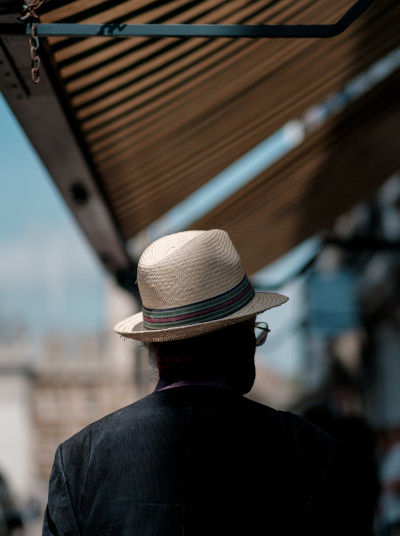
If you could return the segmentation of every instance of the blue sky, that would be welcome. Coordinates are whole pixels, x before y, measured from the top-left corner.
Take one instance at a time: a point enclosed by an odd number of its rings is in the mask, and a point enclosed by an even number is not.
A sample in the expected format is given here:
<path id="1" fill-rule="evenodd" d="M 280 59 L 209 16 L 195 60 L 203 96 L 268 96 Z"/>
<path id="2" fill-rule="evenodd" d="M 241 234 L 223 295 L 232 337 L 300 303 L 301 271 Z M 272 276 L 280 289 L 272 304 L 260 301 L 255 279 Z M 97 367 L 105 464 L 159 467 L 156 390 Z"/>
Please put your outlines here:
<path id="1" fill-rule="evenodd" d="M 17 321 L 26 323 L 31 331 L 43 332 L 52 329 L 63 331 L 96 330 L 102 326 L 103 318 L 104 272 L 69 212 L 57 190 L 1 95 L 0 96 L 0 155 L 1 163 L 0 186 L 0 322 L 5 327 L 15 325 Z"/>

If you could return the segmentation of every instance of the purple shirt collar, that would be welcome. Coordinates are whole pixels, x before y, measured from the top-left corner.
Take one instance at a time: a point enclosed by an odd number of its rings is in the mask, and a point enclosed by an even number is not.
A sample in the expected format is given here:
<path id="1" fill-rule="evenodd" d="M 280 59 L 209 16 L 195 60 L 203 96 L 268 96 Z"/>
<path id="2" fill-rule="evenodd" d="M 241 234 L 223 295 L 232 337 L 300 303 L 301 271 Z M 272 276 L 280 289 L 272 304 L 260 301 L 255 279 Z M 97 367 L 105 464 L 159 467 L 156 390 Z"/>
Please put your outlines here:
<path id="1" fill-rule="evenodd" d="M 219 379 L 213 379 L 201 381 L 201 380 L 194 381 L 186 380 L 170 383 L 164 380 L 160 379 L 156 385 L 155 392 L 169 389 L 187 386 L 207 386 L 218 387 L 223 389 L 227 389 L 235 392 L 236 390 L 227 383 Z"/>

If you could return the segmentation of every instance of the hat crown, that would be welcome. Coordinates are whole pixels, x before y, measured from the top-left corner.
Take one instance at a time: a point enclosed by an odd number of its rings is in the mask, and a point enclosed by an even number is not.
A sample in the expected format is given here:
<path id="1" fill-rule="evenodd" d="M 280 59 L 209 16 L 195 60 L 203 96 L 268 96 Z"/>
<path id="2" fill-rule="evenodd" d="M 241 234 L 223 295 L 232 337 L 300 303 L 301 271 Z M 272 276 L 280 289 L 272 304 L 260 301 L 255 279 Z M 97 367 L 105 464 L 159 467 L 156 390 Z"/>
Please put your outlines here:
<path id="1" fill-rule="evenodd" d="M 240 258 L 231 240 L 226 232 L 218 229 L 207 231 L 187 231 L 168 235 L 157 240 L 147 247 L 139 259 L 138 268 L 138 286 L 144 307 L 152 309 L 164 309 L 183 306 L 211 298 L 228 291 L 243 279 L 244 274 Z"/>

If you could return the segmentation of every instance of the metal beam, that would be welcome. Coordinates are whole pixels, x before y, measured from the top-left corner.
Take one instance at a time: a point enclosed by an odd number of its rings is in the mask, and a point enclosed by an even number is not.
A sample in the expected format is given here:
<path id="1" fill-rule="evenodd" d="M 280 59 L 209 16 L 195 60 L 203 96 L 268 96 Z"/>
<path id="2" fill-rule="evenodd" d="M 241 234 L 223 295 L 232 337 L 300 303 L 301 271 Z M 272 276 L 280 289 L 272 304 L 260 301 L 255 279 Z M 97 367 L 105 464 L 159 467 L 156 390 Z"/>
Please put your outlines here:
<path id="1" fill-rule="evenodd" d="M 52 178 L 88 240 L 106 269 L 114 275 L 120 284 L 135 293 L 136 269 L 126 251 L 125 242 L 116 223 L 86 149 L 86 144 L 73 120 L 73 115 L 69 109 L 69 104 L 55 75 L 44 47 L 40 49 L 44 67 L 41 71 L 41 84 L 33 85 L 30 80 L 30 66 L 26 36 L 9 36 L 0 40 L 0 89 L 19 122 Z"/>
<path id="2" fill-rule="evenodd" d="M 129 25 L 118 23 L 96 24 L 57 23 L 49 24 L 39 23 L 37 29 L 38 36 L 43 37 L 57 36 L 82 38 L 83 37 L 109 37 L 116 38 L 139 37 L 175 37 L 179 38 L 196 37 L 221 38 L 328 38 L 341 34 L 376 0 L 358 0 L 335 24 L 287 25 L 230 25 L 208 24 L 197 25 L 193 24 L 147 24 Z M 0 35 L 11 35 L 30 34 L 30 24 L 4 23 L 0 25 Z"/>

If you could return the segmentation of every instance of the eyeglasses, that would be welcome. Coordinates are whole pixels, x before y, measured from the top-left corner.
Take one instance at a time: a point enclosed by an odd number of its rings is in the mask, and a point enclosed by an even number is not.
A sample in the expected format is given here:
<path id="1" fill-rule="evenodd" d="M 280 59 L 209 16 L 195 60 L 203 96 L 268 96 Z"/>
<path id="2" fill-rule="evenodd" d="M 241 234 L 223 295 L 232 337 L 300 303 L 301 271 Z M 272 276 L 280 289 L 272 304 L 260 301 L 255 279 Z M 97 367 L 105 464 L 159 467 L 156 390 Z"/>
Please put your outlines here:
<path id="1" fill-rule="evenodd" d="M 267 323 L 263 322 L 257 322 L 256 321 L 255 326 L 256 346 L 260 346 L 264 344 L 270 331 L 270 330 Z"/>

